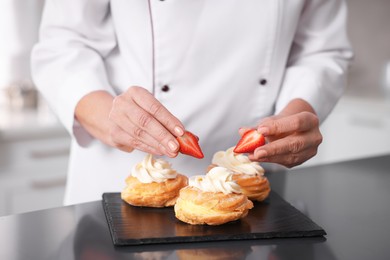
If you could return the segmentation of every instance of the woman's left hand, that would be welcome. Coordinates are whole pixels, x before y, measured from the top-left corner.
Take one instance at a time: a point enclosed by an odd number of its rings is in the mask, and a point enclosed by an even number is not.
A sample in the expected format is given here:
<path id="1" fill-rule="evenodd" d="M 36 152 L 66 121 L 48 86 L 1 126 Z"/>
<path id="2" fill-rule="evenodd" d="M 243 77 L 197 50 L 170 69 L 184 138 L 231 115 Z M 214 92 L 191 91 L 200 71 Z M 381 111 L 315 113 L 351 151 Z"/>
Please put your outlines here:
<path id="1" fill-rule="evenodd" d="M 251 154 L 249 154 L 249 159 L 260 162 L 269 162 L 281 164 L 289 168 L 299 165 L 316 155 L 318 148 L 322 141 L 322 136 L 319 127 L 319 119 L 310 105 L 305 101 L 298 99 L 292 101 L 279 115 L 273 116 L 263 119 L 257 128 L 258 132 L 264 135 L 266 139 L 266 144 L 258 148 Z"/>

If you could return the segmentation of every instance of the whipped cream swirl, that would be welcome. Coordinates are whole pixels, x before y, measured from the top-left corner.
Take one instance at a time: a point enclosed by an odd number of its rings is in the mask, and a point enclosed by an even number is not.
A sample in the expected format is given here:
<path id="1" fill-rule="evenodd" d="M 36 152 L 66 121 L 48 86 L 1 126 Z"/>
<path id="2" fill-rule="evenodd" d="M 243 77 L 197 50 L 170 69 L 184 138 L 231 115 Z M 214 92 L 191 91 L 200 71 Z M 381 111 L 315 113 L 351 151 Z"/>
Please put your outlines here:
<path id="1" fill-rule="evenodd" d="M 140 182 L 145 183 L 150 183 L 155 182 L 160 183 L 165 181 L 168 179 L 172 179 L 176 178 L 177 174 L 175 170 L 171 168 L 171 164 L 164 160 L 160 158 L 156 159 L 149 153 L 141 162 L 137 164 L 132 168 L 131 175 L 137 178 Z"/>
<path id="2" fill-rule="evenodd" d="M 264 170 L 259 163 L 250 161 L 246 155 L 242 154 L 238 154 L 233 152 L 234 146 L 225 151 L 220 151 L 214 154 L 212 161 L 213 164 L 224 167 L 234 172 L 247 174 L 250 175 L 264 175 Z"/>
<path id="3" fill-rule="evenodd" d="M 242 193 L 240 186 L 232 179 L 233 172 L 223 167 L 215 167 L 209 171 L 206 175 L 200 175 L 194 176 L 189 179 L 189 186 L 192 186 L 206 192 L 223 192 L 224 194 L 237 193 L 239 194 Z"/>

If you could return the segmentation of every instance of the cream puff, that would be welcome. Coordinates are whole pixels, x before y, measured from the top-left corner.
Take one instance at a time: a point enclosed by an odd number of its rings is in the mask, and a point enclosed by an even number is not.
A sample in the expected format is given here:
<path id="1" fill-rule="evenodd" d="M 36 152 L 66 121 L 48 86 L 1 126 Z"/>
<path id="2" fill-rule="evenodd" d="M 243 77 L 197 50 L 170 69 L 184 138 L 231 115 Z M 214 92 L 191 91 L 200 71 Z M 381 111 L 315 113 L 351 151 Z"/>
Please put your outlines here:
<path id="1" fill-rule="evenodd" d="M 130 176 L 126 180 L 126 186 L 121 193 L 121 198 L 126 202 L 134 206 L 159 207 L 168 207 L 174 205 L 179 194 L 180 189 L 187 186 L 188 181 L 187 177 L 176 172 L 167 161 L 160 158 L 156 159 L 150 154 L 148 154 L 143 161 L 137 164 L 132 168 Z"/>
<path id="2" fill-rule="evenodd" d="M 214 225 L 219 225 L 245 217 L 254 204 L 241 192 L 241 188 L 233 179 L 233 172 L 223 167 L 214 167 L 207 175 L 190 177 L 189 186 L 182 189 L 174 207 L 176 217 L 180 220 L 187 223 L 195 225 L 203 224 Z"/>
<path id="3" fill-rule="evenodd" d="M 264 175 L 264 170 L 259 163 L 250 161 L 250 159 L 244 154 L 233 153 L 233 147 L 225 151 L 220 151 L 214 154 L 211 165 L 209 166 L 208 170 L 216 166 L 224 167 L 234 172 L 233 179 L 241 188 L 244 195 L 248 196 L 249 199 L 258 201 L 262 201 L 267 198 L 271 190 L 270 185 L 268 179 Z"/>

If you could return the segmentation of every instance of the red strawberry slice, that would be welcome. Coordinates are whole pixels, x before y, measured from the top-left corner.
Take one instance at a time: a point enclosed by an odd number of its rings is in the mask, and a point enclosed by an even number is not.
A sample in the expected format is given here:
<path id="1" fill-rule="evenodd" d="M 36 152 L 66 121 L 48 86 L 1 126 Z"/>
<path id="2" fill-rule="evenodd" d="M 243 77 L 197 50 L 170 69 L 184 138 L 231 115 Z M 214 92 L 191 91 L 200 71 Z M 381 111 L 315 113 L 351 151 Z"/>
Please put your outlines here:
<path id="1" fill-rule="evenodd" d="M 204 157 L 203 153 L 199 145 L 198 140 L 199 138 L 187 130 L 182 137 L 177 137 L 177 139 L 180 145 L 180 149 L 179 150 L 182 154 L 186 154 L 200 159 Z"/>
<path id="2" fill-rule="evenodd" d="M 236 153 L 250 153 L 254 152 L 255 149 L 265 144 L 265 139 L 263 135 L 257 132 L 257 130 L 253 129 L 245 132 L 242 137 L 237 144 L 233 151 Z"/>

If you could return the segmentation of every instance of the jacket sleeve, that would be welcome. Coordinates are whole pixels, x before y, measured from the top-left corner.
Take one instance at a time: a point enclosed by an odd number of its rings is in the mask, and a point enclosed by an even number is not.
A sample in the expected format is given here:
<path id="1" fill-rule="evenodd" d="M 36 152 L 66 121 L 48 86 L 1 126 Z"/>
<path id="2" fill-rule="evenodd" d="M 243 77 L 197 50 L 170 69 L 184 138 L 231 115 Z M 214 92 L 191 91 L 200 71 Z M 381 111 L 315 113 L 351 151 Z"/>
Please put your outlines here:
<path id="1" fill-rule="evenodd" d="M 74 117 L 75 107 L 81 98 L 92 91 L 103 90 L 115 94 L 109 84 L 103 60 L 116 46 L 115 35 L 111 20 L 109 4 L 109 0 L 48 0 L 45 5 L 40 30 L 40 41 L 33 47 L 31 62 L 33 79 L 38 89 L 46 100 L 53 111 L 71 135 L 75 137 L 79 144 L 84 145 L 88 144 L 93 138 L 78 124 Z"/>
<path id="2" fill-rule="evenodd" d="M 287 66 L 282 85 L 276 105 L 276 113 L 280 112 L 292 99 L 299 98 L 305 100 L 312 105 L 318 116 L 322 123 L 331 111 L 343 93 L 346 83 L 346 73 L 348 68 L 349 62 L 353 55 L 347 36 L 346 29 L 346 20 L 347 14 L 346 5 L 343 0 L 311 0 L 306 2 L 301 15 L 288 59 Z"/>

